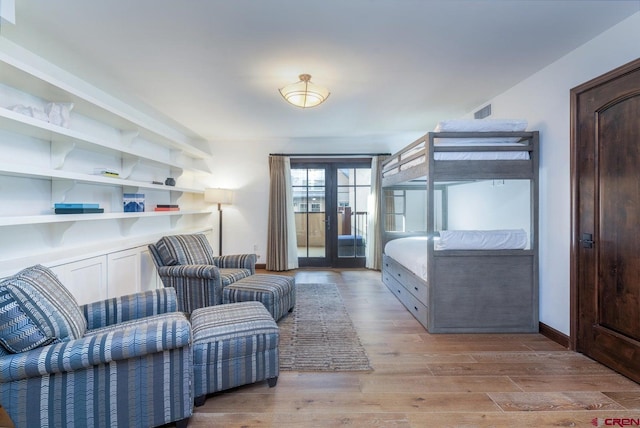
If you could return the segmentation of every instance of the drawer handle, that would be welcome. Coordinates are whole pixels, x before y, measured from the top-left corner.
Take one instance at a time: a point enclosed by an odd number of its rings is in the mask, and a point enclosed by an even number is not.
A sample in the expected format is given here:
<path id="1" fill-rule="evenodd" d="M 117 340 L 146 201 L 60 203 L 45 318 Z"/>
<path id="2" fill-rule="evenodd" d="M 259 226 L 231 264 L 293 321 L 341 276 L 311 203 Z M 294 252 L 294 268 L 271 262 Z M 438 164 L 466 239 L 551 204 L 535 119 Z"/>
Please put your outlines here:
<path id="1" fill-rule="evenodd" d="M 417 291 L 419 290 L 417 286 L 416 288 L 414 285 L 414 290 Z"/>
<path id="2" fill-rule="evenodd" d="M 414 306 L 414 310 L 417 312 L 418 312 L 418 308 Z"/>
<path id="3" fill-rule="evenodd" d="M 401 292 L 400 288 L 399 290 L 398 288 L 397 293 L 400 294 Z"/>
<path id="4" fill-rule="evenodd" d="M 399 277 L 401 277 L 401 274 L 399 273 L 396 275 Z"/>

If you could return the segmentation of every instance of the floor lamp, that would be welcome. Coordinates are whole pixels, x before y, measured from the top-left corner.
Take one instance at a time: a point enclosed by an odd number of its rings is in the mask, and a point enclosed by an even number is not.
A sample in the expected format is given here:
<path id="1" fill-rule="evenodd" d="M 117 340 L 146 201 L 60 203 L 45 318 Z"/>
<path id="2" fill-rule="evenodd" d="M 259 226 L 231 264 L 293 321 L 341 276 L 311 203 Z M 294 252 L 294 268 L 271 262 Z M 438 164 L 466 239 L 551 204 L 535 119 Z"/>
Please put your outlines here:
<path id="1" fill-rule="evenodd" d="M 222 204 L 226 204 L 228 205 L 232 203 L 233 195 L 233 191 L 228 189 L 214 188 L 205 189 L 204 199 L 206 202 L 217 203 L 218 207 L 219 217 L 219 255 L 222 256 Z"/>

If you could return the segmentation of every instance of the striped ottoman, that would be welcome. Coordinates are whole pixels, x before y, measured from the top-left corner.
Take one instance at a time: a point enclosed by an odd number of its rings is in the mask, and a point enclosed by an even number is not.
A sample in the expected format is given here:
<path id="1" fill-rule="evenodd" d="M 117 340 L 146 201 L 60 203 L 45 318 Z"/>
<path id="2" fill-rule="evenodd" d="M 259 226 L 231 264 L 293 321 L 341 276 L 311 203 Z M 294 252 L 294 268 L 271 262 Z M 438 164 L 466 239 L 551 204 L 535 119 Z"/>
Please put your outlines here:
<path id="1" fill-rule="evenodd" d="M 242 302 L 225 305 L 218 305 L 195 309 L 191 315 L 193 342 L 194 394 L 196 406 L 203 405 L 208 394 L 264 380 L 272 387 L 276 385 L 279 373 L 279 329 L 272 316 L 260 302 Z"/>
<path id="2" fill-rule="evenodd" d="M 292 311 L 295 305 L 295 278 L 288 276 L 269 274 L 256 274 L 243 278 L 223 288 L 223 304 L 250 301 L 257 301 L 262 302 L 269 311 L 275 320 L 277 321 L 287 313 Z"/>

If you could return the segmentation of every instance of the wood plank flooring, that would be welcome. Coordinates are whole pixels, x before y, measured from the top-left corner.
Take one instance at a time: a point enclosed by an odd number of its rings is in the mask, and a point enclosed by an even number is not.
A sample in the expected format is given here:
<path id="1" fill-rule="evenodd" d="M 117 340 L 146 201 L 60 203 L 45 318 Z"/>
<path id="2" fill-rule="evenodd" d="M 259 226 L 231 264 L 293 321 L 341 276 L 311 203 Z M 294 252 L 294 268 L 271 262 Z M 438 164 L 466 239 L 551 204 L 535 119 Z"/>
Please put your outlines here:
<path id="1" fill-rule="evenodd" d="M 351 372 L 341 373 L 281 372 L 277 386 L 271 389 L 263 382 L 209 397 L 204 406 L 196 408 L 188 427 L 332 427 L 343 426 L 376 427 L 591 427 L 595 417 L 602 427 L 615 422 L 609 418 L 634 418 L 640 425 L 640 385 L 579 354 L 571 352 L 539 334 L 504 334 L 430 335 L 380 282 L 380 273 L 366 270 L 315 270 L 297 270 L 295 274 L 297 283 L 330 282 L 338 284 L 347 308 L 375 371 L 366 373 Z"/>
<path id="2" fill-rule="evenodd" d="M 640 385 L 579 354 L 571 352 L 539 334 L 448 334 L 430 335 L 380 282 L 380 272 L 361 270 L 308 269 L 294 272 L 297 283 L 332 282 L 337 284 L 374 369 L 370 372 L 281 372 L 277 386 L 270 389 L 265 382 L 245 386 L 209 397 L 203 406 L 195 408 L 188 427 L 334 427 L 343 426 L 366 427 L 592 427 L 594 421 L 601 426 L 627 426 L 633 423 L 640 424 Z"/>

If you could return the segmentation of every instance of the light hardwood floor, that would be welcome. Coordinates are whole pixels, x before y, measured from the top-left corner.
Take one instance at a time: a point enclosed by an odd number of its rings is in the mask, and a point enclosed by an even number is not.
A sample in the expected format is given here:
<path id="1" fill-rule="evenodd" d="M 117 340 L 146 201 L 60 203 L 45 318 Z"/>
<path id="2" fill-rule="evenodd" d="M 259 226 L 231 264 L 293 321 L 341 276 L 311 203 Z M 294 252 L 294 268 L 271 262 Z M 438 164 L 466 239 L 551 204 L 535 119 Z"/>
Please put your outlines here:
<path id="1" fill-rule="evenodd" d="M 300 270 L 295 273 L 297 283 L 332 282 L 337 284 L 374 369 L 370 373 L 281 372 L 277 386 L 271 389 L 263 382 L 209 397 L 204 406 L 195 408 L 188 427 L 328 427 L 347 426 L 370 427 L 591 427 L 594 417 L 605 427 L 605 418 L 633 418 L 640 422 L 640 385 L 579 354 L 569 351 L 540 334 L 516 334 L 430 335 L 381 283 L 379 272 L 363 270 Z"/>
<path id="2" fill-rule="evenodd" d="M 281 372 L 277 386 L 271 389 L 263 382 L 242 387 L 209 397 L 203 406 L 195 408 L 188 427 L 439 427 L 592 427 L 594 418 L 601 426 L 614 426 L 616 417 L 620 423 L 640 423 L 640 385 L 579 354 L 570 352 L 540 334 L 505 334 L 431 335 L 410 315 L 380 281 L 380 273 L 366 270 L 315 270 L 295 271 L 297 283 L 330 282 L 338 284 L 345 304 L 374 368 L 373 372 Z"/>

